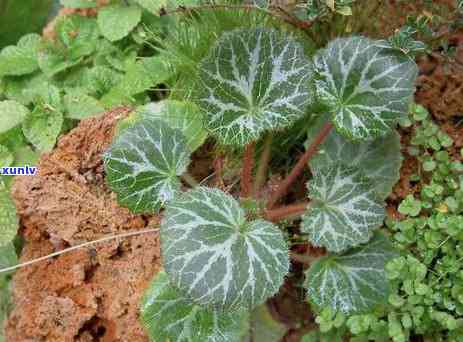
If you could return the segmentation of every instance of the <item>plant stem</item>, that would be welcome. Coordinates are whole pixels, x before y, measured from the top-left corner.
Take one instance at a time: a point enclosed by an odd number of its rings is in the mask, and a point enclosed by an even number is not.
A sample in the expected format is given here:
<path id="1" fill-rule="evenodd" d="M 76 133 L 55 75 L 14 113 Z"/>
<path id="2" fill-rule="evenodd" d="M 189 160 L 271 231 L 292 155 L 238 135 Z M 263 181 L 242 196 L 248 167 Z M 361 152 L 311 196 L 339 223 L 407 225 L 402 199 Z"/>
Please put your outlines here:
<path id="1" fill-rule="evenodd" d="M 199 184 L 193 176 L 187 172 L 185 172 L 181 177 L 187 184 L 193 188 L 194 188 L 200 185 Z"/>
<path id="2" fill-rule="evenodd" d="M 309 205 L 309 202 L 301 202 L 303 203 L 298 203 L 282 207 L 276 209 L 268 210 L 264 213 L 264 217 L 268 220 L 273 222 L 277 222 L 286 219 L 292 218 L 296 218 L 303 214 L 307 209 Z"/>
<path id="3" fill-rule="evenodd" d="M 273 137 L 270 133 L 265 140 L 263 149 L 262 153 L 260 157 L 257 171 L 253 191 L 254 197 L 258 197 L 258 193 L 264 185 L 267 178 L 268 165 L 269 165 L 271 153 L 271 148 Z"/>
<path id="4" fill-rule="evenodd" d="M 267 204 L 267 209 L 272 209 L 278 200 L 282 197 L 288 192 L 289 188 L 292 184 L 299 176 L 302 172 L 311 158 L 317 151 L 319 146 L 326 138 L 329 134 L 334 125 L 330 122 L 326 123 L 319 133 L 301 157 L 295 166 L 287 177 L 281 182 L 277 188 L 270 197 Z"/>
<path id="5" fill-rule="evenodd" d="M 54 253 L 25 262 L 9 267 L 0 270 L 0 274 L 3 273 L 12 271 L 16 269 L 24 267 L 58 256 L 78 249 L 105 242 L 134 236 L 139 235 L 158 232 L 160 228 L 151 228 L 127 233 L 115 235 L 105 237 L 97 240 L 91 241 L 74 246 L 68 248 Z"/>
<path id="6" fill-rule="evenodd" d="M 303 254 L 299 254 L 292 252 L 290 252 L 290 256 L 291 260 L 296 261 L 303 264 L 310 264 L 321 257 L 322 256 L 314 256 Z"/>
<path id="7" fill-rule="evenodd" d="M 247 198 L 251 195 L 252 187 L 252 173 L 254 165 L 254 161 L 255 143 L 253 142 L 245 146 L 243 158 L 243 163 L 241 175 L 241 192 L 240 196 L 243 198 Z"/>

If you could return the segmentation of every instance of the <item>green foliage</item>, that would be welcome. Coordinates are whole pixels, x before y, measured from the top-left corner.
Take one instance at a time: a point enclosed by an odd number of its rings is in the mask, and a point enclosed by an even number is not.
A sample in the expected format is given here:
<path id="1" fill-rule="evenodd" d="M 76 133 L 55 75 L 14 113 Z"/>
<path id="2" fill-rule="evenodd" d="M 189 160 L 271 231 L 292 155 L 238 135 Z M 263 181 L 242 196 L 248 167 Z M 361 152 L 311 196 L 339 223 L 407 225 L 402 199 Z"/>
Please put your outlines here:
<path id="1" fill-rule="evenodd" d="M 9 196 L 9 192 L 2 180 L 0 178 L 0 247 L 6 246 L 13 240 L 16 235 L 17 230 L 19 225 L 18 219 L 16 215 L 16 208 L 13 201 Z"/>
<path id="2" fill-rule="evenodd" d="M 396 123 L 398 119 L 406 114 L 412 96 L 414 92 L 414 85 L 417 74 L 417 68 L 415 63 L 402 55 L 390 52 L 379 46 L 377 42 L 361 37 L 337 39 L 328 44 L 326 48 L 319 51 L 314 58 L 315 78 L 315 83 L 318 99 L 325 107 L 339 133 L 352 140 L 370 140 L 388 133 Z"/>
<path id="3" fill-rule="evenodd" d="M 0 102 L 0 134 L 6 132 L 20 124 L 21 124 L 29 113 L 28 109 L 19 103 L 14 101 L 6 100 Z"/>
<path id="4" fill-rule="evenodd" d="M 9 46 L 4 48 L 0 53 L 0 77 L 8 75 L 17 76 L 31 73 L 38 69 L 38 64 L 37 55 L 39 44 L 41 40 L 40 36 L 36 34 L 28 34 L 21 38 L 18 42 L 16 46 Z"/>
<path id="5" fill-rule="evenodd" d="M 113 42 L 120 40 L 128 35 L 137 25 L 140 21 L 142 12 L 138 6 L 110 5 L 101 9 L 98 14 L 98 25 L 103 36 Z"/>
<path id="6" fill-rule="evenodd" d="M 33 32 L 39 33 L 53 12 L 58 0 L 23 0 L 19 1 L 15 0 L 0 0 L 0 49 L 8 45 L 14 44 L 23 36 Z"/>
<path id="7" fill-rule="evenodd" d="M 375 185 L 376 191 L 380 197 L 384 199 L 388 197 L 392 191 L 392 187 L 396 184 L 399 179 L 399 173 L 402 162 L 400 135 L 396 132 L 392 132 L 385 136 L 371 141 L 361 142 L 351 142 L 335 131 L 332 131 L 326 140 L 321 145 L 317 154 L 311 159 L 310 164 L 311 169 L 315 171 L 336 162 L 340 160 L 347 160 L 350 166 L 361 168 L 364 174 L 375 180 Z M 311 143 L 313 139 L 329 117 L 321 115 L 316 120 L 311 126 L 308 133 L 308 139 L 307 144 Z"/>
<path id="8" fill-rule="evenodd" d="M 181 186 L 178 177 L 184 173 L 190 161 L 190 152 L 187 147 L 187 142 L 180 131 L 172 128 L 162 121 L 158 120 L 145 120 L 126 129 L 119 135 L 105 155 L 104 160 L 106 175 L 106 180 L 110 188 L 117 193 L 119 203 L 129 208 L 136 213 L 149 213 L 156 212 L 167 202 L 172 199 Z"/>
<path id="9" fill-rule="evenodd" d="M 330 308 L 336 312 L 348 313 L 367 312 L 386 300 L 389 287 L 386 277 L 385 264 L 397 254 L 389 241 L 379 232 L 369 243 L 341 255 L 323 257 L 315 262 L 306 273 L 306 286 L 308 290 L 308 299 L 319 308 Z"/>
<path id="10" fill-rule="evenodd" d="M 386 268 L 386 273 L 392 285 L 387 307 L 366 314 L 346 316 L 341 326 L 333 327 L 334 318 L 330 317 L 325 324 L 329 326 L 330 332 L 348 330 L 353 336 L 352 341 L 378 340 L 385 341 L 391 339 L 395 342 L 409 341 L 412 335 L 423 335 L 425 339 L 440 341 L 458 341 L 463 333 L 463 270 L 462 266 L 463 254 L 459 247 L 463 240 L 463 187 L 461 157 L 450 154 L 454 147 L 449 138 L 431 119 L 425 108 L 413 105 L 408 119 L 413 129 L 411 150 L 421 162 L 414 179 L 420 182 L 421 192 L 408 196 L 399 204 L 399 211 L 403 216 L 402 220 L 388 221 L 388 228 L 393 233 L 393 244 L 404 252 L 401 256 L 390 261 Z M 436 138 L 435 142 L 430 142 L 431 138 Z"/>
<path id="11" fill-rule="evenodd" d="M 141 309 L 142 320 L 152 340 L 164 340 L 198 342 L 208 341 L 215 342 L 225 341 L 236 342 L 241 341 L 241 338 L 247 327 L 249 313 L 242 308 L 234 312 L 220 312 L 217 310 L 204 308 L 194 304 L 187 296 L 185 296 L 174 287 L 172 285 L 164 272 L 159 272 L 145 293 Z"/>
<path id="12" fill-rule="evenodd" d="M 288 247 L 281 230 L 271 223 L 260 219 L 252 221 L 246 219 L 245 212 L 234 198 L 216 189 L 199 187 L 176 197 L 172 202 L 168 203 L 166 213 L 161 225 L 161 240 L 164 265 L 172 283 L 199 304 L 227 308 L 251 308 L 263 302 L 277 292 L 289 268 Z"/>
<path id="13" fill-rule="evenodd" d="M 380 227 L 385 217 L 384 203 L 376 193 L 374 187 L 369 179 L 364 176 L 360 169 L 353 167 L 349 167 L 341 163 L 333 163 L 316 171 L 312 180 L 308 182 L 309 196 L 311 200 L 307 213 L 303 216 L 302 231 L 309 234 L 310 241 L 316 246 L 322 246 L 333 252 L 339 253 L 370 240 L 372 230 Z"/>
<path id="14" fill-rule="evenodd" d="M 222 144 L 243 146 L 258 139 L 265 131 L 286 128 L 303 116 L 311 98 L 308 82 L 311 75 L 310 67 L 302 48 L 297 42 L 274 31 L 260 28 L 251 30 L 241 29 L 224 34 L 199 66 L 200 91 L 195 100 L 201 109 L 206 113 L 208 129 Z"/>

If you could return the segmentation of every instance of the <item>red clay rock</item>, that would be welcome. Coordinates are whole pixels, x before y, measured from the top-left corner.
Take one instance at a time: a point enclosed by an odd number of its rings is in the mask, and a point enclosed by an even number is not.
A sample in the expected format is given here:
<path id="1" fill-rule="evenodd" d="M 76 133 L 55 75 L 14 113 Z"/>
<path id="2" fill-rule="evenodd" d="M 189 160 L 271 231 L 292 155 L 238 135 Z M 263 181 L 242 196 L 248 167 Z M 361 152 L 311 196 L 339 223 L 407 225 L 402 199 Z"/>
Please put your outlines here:
<path id="1" fill-rule="evenodd" d="M 115 240 L 72 252 L 19 270 L 14 277 L 14 308 L 6 325 L 7 341 L 12 342 L 45 341 L 49 342 L 98 341 L 128 341 L 135 342 L 148 340 L 139 320 L 139 304 L 144 291 L 151 279 L 161 269 L 159 238 L 157 234 L 147 234 L 120 240 Z M 118 119 L 127 115 L 129 109 L 121 108 L 109 112 L 97 118 L 92 118 L 82 121 L 78 127 L 62 138 L 53 152 L 43 155 L 38 165 L 39 171 L 37 177 L 17 177 L 12 191 L 22 223 L 22 231 L 26 242 L 21 258 L 21 262 L 42 256 L 66 247 L 114 234 L 134 231 L 158 224 L 158 217 L 132 215 L 127 209 L 119 207 L 114 196 L 105 185 L 101 156 L 110 144 Z"/>

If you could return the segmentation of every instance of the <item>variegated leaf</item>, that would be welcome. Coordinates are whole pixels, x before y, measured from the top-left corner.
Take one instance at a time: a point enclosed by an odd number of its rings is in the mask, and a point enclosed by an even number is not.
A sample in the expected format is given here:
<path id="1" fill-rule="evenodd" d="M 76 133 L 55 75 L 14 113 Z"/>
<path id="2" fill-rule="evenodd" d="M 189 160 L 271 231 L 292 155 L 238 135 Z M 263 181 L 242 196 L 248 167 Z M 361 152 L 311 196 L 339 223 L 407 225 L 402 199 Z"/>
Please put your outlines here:
<path id="1" fill-rule="evenodd" d="M 263 220 L 247 221 L 243 210 L 235 199 L 217 189 L 199 187 L 176 198 L 167 205 L 166 214 L 161 227 L 161 241 L 162 253 L 166 271 L 175 285 L 199 304 L 228 308 L 251 307 L 261 303 L 278 291 L 289 268 L 288 247 L 281 230 L 271 223 Z"/>
<path id="2" fill-rule="evenodd" d="M 203 117 L 202 113 L 197 106 L 193 103 L 185 101 L 165 100 L 163 101 L 150 103 L 144 106 L 140 107 L 137 111 L 141 119 L 156 119 L 163 120 L 173 128 L 179 129 L 183 134 L 186 137 L 188 145 L 191 151 L 195 151 L 198 147 L 202 145 L 207 137 L 208 133 L 203 126 Z"/>
<path id="3" fill-rule="evenodd" d="M 128 128 L 121 133 L 104 156 L 104 161 L 106 173 L 106 179 L 110 187 L 118 196 L 118 202 L 135 213 L 154 212 L 158 211 L 165 202 L 171 200 L 180 187 L 180 182 L 178 178 L 186 169 L 190 161 L 190 153 L 186 145 L 186 141 L 181 132 L 170 127 L 161 120 L 144 120 Z"/>
<path id="4" fill-rule="evenodd" d="M 400 170 L 402 163 L 400 136 L 395 130 L 383 137 L 380 137 L 372 141 L 352 142 L 347 139 L 333 129 L 326 140 L 320 145 L 318 153 L 311 159 L 310 166 L 312 170 L 317 170 L 342 160 L 347 161 L 350 166 L 357 167 L 363 170 L 363 173 L 371 179 L 379 196 L 384 199 L 388 197 L 392 191 L 393 186 L 396 184 L 400 177 Z M 319 131 L 328 116 L 321 116 L 316 121 L 314 125 L 310 127 L 308 134 L 308 143 L 310 143 Z"/>
<path id="5" fill-rule="evenodd" d="M 384 265 L 398 254 L 387 239 L 382 233 L 376 233 L 374 238 L 367 244 L 352 250 L 342 255 L 334 255 L 323 257 L 315 262 L 306 273 L 305 285 L 308 291 L 309 301 L 320 308 L 330 307 L 335 311 L 340 311 L 347 314 L 358 313 L 368 311 L 377 305 L 387 301 L 389 286 Z"/>
<path id="6" fill-rule="evenodd" d="M 414 91 L 414 86 L 417 75 L 417 66 L 413 61 L 402 54 L 378 46 L 375 41 L 362 37 L 352 37 L 334 40 L 314 57 L 315 79 L 315 84 L 319 101 L 327 107 L 333 122 L 339 132 L 351 140 L 370 139 L 386 134 L 397 121 L 401 117 L 406 114 Z"/>
<path id="7" fill-rule="evenodd" d="M 249 321 L 249 312 L 245 309 L 241 309 L 232 312 L 228 311 L 225 312 L 199 306 L 194 303 L 174 287 L 170 283 L 166 273 L 162 271 L 158 273 L 148 289 L 145 293 L 141 308 L 141 317 L 144 324 L 152 341 L 203 342 L 238 342 L 248 329 Z"/>
<path id="8" fill-rule="evenodd" d="M 372 230 L 381 226 L 385 217 L 385 211 L 384 204 L 377 194 L 371 182 L 362 174 L 358 168 L 348 167 L 339 163 L 335 163 L 315 171 L 313 179 L 308 184 L 311 201 L 308 212 L 303 216 L 302 231 L 309 234 L 310 241 L 316 246 L 322 246 L 333 252 L 337 253 L 366 242 L 371 238 Z"/>
<path id="9" fill-rule="evenodd" d="M 281 34 L 276 31 L 262 28 L 255 29 L 241 29 L 225 33 L 218 41 L 209 54 L 202 62 L 199 69 L 200 89 L 196 100 L 206 115 L 206 122 L 210 131 L 222 144 L 242 146 L 259 138 L 264 131 L 286 128 L 304 115 L 311 98 L 308 81 L 312 74 L 309 62 L 304 55 L 303 48 L 290 36 Z"/>

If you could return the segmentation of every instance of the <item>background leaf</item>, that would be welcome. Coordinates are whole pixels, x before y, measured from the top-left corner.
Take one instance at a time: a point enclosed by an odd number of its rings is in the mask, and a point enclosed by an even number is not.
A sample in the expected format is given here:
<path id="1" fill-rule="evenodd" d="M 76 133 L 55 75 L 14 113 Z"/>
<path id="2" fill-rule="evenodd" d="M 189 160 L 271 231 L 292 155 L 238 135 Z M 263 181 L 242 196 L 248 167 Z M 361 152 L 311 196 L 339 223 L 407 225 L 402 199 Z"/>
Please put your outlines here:
<path id="1" fill-rule="evenodd" d="M 117 193 L 119 204 L 128 207 L 133 213 L 157 212 L 164 203 L 171 200 L 180 187 L 179 176 L 185 172 L 190 161 L 190 152 L 187 147 L 185 139 L 180 131 L 172 129 L 165 122 L 158 120 L 145 120 L 126 129 L 117 137 L 104 157 L 106 180 L 113 191 Z"/>
<path id="2" fill-rule="evenodd" d="M 233 144 L 241 146 L 258 139 L 264 131 L 286 128 L 303 116 L 311 98 L 308 81 L 311 75 L 309 64 L 304 55 L 303 48 L 292 38 L 281 34 L 273 30 L 259 28 L 257 29 L 239 29 L 224 34 L 213 47 L 209 54 L 201 63 L 199 67 L 200 84 L 196 100 L 201 109 L 205 112 L 207 127 L 220 142 L 227 145 Z"/>
<path id="3" fill-rule="evenodd" d="M 73 119 L 81 120 L 95 115 L 104 111 L 104 107 L 100 103 L 98 100 L 88 95 L 81 89 L 76 88 L 74 89 L 68 89 L 67 93 L 64 97 L 64 105 L 66 109 L 66 116 Z"/>
<path id="4" fill-rule="evenodd" d="M 162 254 L 166 271 L 174 285 L 199 304 L 230 308 L 245 307 L 250 308 L 263 302 L 278 291 L 289 268 L 288 246 L 282 233 L 278 227 L 269 222 L 261 220 L 247 222 L 244 211 L 234 198 L 217 189 L 198 187 L 175 198 L 166 206 L 166 213 L 161 226 L 161 238 Z"/>
<path id="5" fill-rule="evenodd" d="M 13 240 L 16 235 L 19 223 L 16 213 L 16 208 L 14 203 L 10 196 L 9 192 L 0 178 L 0 247 L 5 246 Z"/>
<path id="6" fill-rule="evenodd" d="M 156 276 L 144 296 L 141 308 L 141 317 L 150 337 L 154 341 L 176 341 L 201 342 L 205 341 L 216 342 L 236 342 L 241 341 L 241 336 L 247 331 L 248 325 L 248 313 L 244 308 L 233 312 L 222 312 L 212 309 L 207 309 L 194 304 L 189 298 L 183 295 L 171 285 L 165 272 L 160 272 Z"/>
<path id="7" fill-rule="evenodd" d="M 0 53 L 0 76 L 9 75 L 13 75 L 17 76 L 31 73 L 38 69 L 38 58 L 37 53 L 41 38 L 38 34 L 29 34 L 22 37 L 19 41 L 16 46 L 9 46 L 4 48 Z"/>
<path id="8" fill-rule="evenodd" d="M 6 167 L 10 166 L 13 162 L 14 161 L 14 157 L 13 155 L 6 146 L 0 145 L 0 167 Z"/>
<path id="9" fill-rule="evenodd" d="M 320 145 L 318 153 L 311 159 L 310 166 L 312 170 L 317 170 L 342 160 L 348 161 L 349 165 L 363 170 L 364 174 L 371 179 L 373 184 L 381 198 L 386 199 L 390 194 L 394 185 L 398 182 L 400 175 L 400 170 L 402 163 L 400 136 L 395 130 L 384 136 L 371 141 L 359 142 L 351 142 L 333 129 L 326 140 Z M 328 114 L 319 117 L 314 125 L 311 126 L 308 133 L 308 140 L 307 144 L 309 144 L 319 131 L 328 118 Z"/>
<path id="10" fill-rule="evenodd" d="M 169 100 L 165 100 L 160 102 L 153 102 L 141 107 L 137 109 L 137 112 L 141 118 L 148 119 L 152 118 L 159 119 L 164 121 L 173 128 L 179 129 L 187 139 L 187 143 L 191 151 L 194 151 L 203 144 L 208 135 L 207 131 L 203 128 L 203 117 L 202 113 L 196 105 L 192 102 Z"/>
<path id="11" fill-rule="evenodd" d="M 381 233 L 377 233 L 372 241 L 358 248 L 351 250 L 343 255 L 323 257 L 315 262 L 306 273 L 305 286 L 308 288 L 308 299 L 319 308 L 324 308 L 328 307 L 334 310 L 349 314 L 367 311 L 372 309 L 378 304 L 386 302 L 389 289 L 388 281 L 386 277 L 385 264 L 398 255 L 387 238 Z"/>
<path id="12" fill-rule="evenodd" d="M 319 101 L 325 106 L 332 117 L 332 122 L 340 133 L 352 140 L 370 139 L 384 135 L 388 132 L 398 119 L 406 115 L 415 89 L 415 82 L 417 75 L 417 67 L 414 61 L 405 56 L 380 47 L 373 41 L 362 37 L 339 38 L 329 43 L 326 49 L 321 50 L 314 56 L 315 76 L 315 84 Z"/>
<path id="13" fill-rule="evenodd" d="M 358 168 L 350 167 L 337 163 L 317 170 L 312 180 L 308 183 L 310 203 L 308 211 L 303 217 L 301 228 L 303 232 L 308 233 L 310 241 L 316 246 L 322 246 L 333 252 L 340 252 L 366 242 L 370 239 L 372 230 L 380 227 L 385 217 L 384 203 L 376 193 L 374 187 L 370 181 L 364 177 Z"/>
<path id="14" fill-rule="evenodd" d="M 39 150 L 44 152 L 51 151 L 56 143 L 57 138 L 60 134 L 63 123 L 63 116 L 62 112 L 55 110 L 47 110 L 44 108 L 37 107 L 30 115 L 28 115 L 22 125 L 23 132 L 26 138 Z"/>
<path id="15" fill-rule="evenodd" d="M 106 6 L 99 10 L 98 17 L 98 24 L 101 32 L 105 37 L 111 41 L 117 41 L 125 37 L 137 26 L 141 19 L 141 9 L 136 6 L 110 5 L 112 6 Z"/>
<path id="16" fill-rule="evenodd" d="M 61 5 L 65 7 L 74 8 L 95 8 L 97 5 L 96 0 L 60 0 Z"/>
<path id="17" fill-rule="evenodd" d="M 0 101 L 0 133 L 5 132 L 20 124 L 25 118 L 29 112 L 29 111 L 26 107 L 15 101 L 5 100 L 7 101 Z"/>

